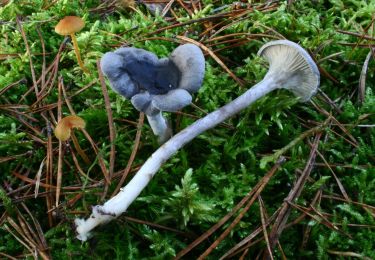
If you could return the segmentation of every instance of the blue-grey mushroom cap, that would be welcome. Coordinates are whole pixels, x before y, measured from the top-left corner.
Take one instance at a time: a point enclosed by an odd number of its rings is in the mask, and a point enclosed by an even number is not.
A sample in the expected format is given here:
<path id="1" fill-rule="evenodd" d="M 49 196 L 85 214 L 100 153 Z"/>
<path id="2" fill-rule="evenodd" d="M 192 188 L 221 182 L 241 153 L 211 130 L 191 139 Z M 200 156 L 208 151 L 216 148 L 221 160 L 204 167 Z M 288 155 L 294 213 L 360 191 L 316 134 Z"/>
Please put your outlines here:
<path id="1" fill-rule="evenodd" d="M 295 43 L 287 40 L 279 40 L 275 41 L 272 41 L 262 46 L 258 53 L 260 55 L 266 58 L 270 65 L 269 70 L 266 76 L 271 77 L 283 88 L 290 90 L 298 97 L 299 97 L 301 102 L 305 102 L 311 99 L 312 96 L 316 94 L 320 83 L 320 74 L 317 66 L 309 54 L 302 47 Z"/>
<path id="2" fill-rule="evenodd" d="M 129 99 L 137 110 L 144 112 L 148 115 L 152 115 L 162 111 L 174 112 L 191 103 L 192 99 L 190 93 L 196 92 L 201 86 L 203 81 L 205 66 L 204 56 L 201 50 L 196 46 L 192 44 L 184 44 L 175 49 L 169 57 L 160 59 L 153 53 L 140 49 L 129 47 L 121 48 L 113 52 L 106 53 L 101 60 L 101 68 L 104 74 L 108 77 L 112 87 L 115 91 Z"/>
<path id="3" fill-rule="evenodd" d="M 121 95 L 129 99 L 130 98 L 139 92 L 139 90 L 134 81 L 130 78 L 128 73 L 124 73 L 123 66 L 123 57 L 113 52 L 107 52 L 101 59 L 100 63 L 101 69 L 105 75 L 106 75 L 110 82 L 112 89 Z"/>
<path id="4" fill-rule="evenodd" d="M 152 106 L 162 111 L 173 112 L 175 112 L 190 104 L 192 101 L 192 97 L 189 92 L 183 89 L 176 89 L 169 91 L 167 94 L 163 95 L 155 95 L 152 99 Z"/>
<path id="5" fill-rule="evenodd" d="M 174 63 L 178 68 L 181 73 L 181 76 L 178 88 L 186 89 L 190 94 L 198 91 L 202 84 L 204 76 L 205 70 L 205 59 L 203 54 L 200 48 L 193 44 L 184 44 L 176 48 L 169 57 Z"/>
<path id="6" fill-rule="evenodd" d="M 131 98 L 131 102 L 136 109 L 141 112 L 144 112 L 146 115 L 151 116 L 152 116 L 160 112 L 160 110 L 156 108 L 152 105 L 152 96 L 147 92 L 143 92 L 135 95 Z"/>
<path id="7" fill-rule="evenodd" d="M 139 91 L 144 90 L 149 90 L 151 92 L 155 84 L 156 70 L 158 66 L 158 57 L 154 54 L 145 50 L 132 47 L 124 47 L 116 50 L 115 53 L 121 56 L 123 60 L 121 67 L 123 71 L 123 73 L 127 73 L 129 76 L 138 87 Z"/>
<path id="8" fill-rule="evenodd" d="M 161 111 L 171 112 L 175 112 L 190 104 L 192 100 L 190 93 L 183 89 L 174 89 L 163 95 L 151 95 L 147 92 L 140 93 L 135 95 L 131 98 L 131 102 L 135 108 L 139 111 L 144 113 L 149 116 L 155 115 Z"/>

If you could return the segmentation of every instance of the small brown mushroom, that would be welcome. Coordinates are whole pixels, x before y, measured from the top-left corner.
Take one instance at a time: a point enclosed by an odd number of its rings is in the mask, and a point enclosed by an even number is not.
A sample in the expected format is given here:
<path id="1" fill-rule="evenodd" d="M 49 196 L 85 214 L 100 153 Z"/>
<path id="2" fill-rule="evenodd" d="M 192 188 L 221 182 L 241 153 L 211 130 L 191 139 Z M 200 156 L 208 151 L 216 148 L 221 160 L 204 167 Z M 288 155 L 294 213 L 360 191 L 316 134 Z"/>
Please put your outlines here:
<path id="1" fill-rule="evenodd" d="M 84 67 L 84 65 L 81 59 L 81 58 L 77 41 L 75 35 L 75 33 L 80 31 L 84 26 L 85 24 L 83 20 L 79 17 L 75 16 L 67 16 L 60 20 L 59 22 L 56 26 L 55 28 L 55 32 L 63 36 L 70 35 L 71 38 L 73 43 L 74 49 L 77 59 L 78 63 L 81 68 L 85 73 L 89 73 L 88 69 Z"/>
<path id="2" fill-rule="evenodd" d="M 65 141 L 69 139 L 71 135 L 71 129 L 74 128 L 84 128 L 85 126 L 85 121 L 81 118 L 79 116 L 73 115 L 72 115 L 62 118 L 57 124 L 54 132 L 56 137 L 61 141 Z"/>

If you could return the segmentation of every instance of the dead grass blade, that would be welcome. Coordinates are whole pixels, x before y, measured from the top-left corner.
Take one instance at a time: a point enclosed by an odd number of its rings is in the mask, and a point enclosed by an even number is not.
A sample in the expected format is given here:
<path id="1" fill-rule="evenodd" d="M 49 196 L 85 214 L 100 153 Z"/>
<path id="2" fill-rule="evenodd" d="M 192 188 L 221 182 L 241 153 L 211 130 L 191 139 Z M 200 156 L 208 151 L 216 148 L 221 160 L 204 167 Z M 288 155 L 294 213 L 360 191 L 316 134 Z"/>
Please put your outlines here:
<path id="1" fill-rule="evenodd" d="M 41 227 L 38 221 L 37 220 L 23 202 L 22 205 L 22 206 L 28 214 L 29 216 L 32 220 L 34 224 L 35 230 L 36 228 L 36 232 L 39 238 L 40 243 L 43 247 L 43 250 L 48 250 L 48 245 Z"/>
<path id="2" fill-rule="evenodd" d="M 47 133 L 46 156 L 46 164 L 45 162 L 46 170 L 46 184 L 49 185 L 53 183 L 52 179 L 53 177 L 53 155 L 52 134 L 52 130 L 50 121 L 46 118 L 45 117 Z M 46 191 L 48 195 L 46 197 L 46 202 L 49 226 L 52 227 L 53 225 L 53 217 L 51 212 L 53 203 L 53 197 L 50 192 L 50 188 L 45 188 Z"/>
<path id="3" fill-rule="evenodd" d="M 365 260 L 373 260 L 373 258 L 367 257 L 362 255 L 358 253 L 352 252 L 347 252 L 331 250 L 327 250 L 328 253 L 331 254 L 349 258 L 354 257 L 359 258 Z"/>
<path id="4" fill-rule="evenodd" d="M 2 163 L 12 160 L 14 160 L 20 157 L 23 157 L 30 154 L 31 152 L 32 151 L 28 151 L 26 152 L 21 154 L 9 156 L 4 157 L 0 157 L 0 163 Z"/>
<path id="5" fill-rule="evenodd" d="M 249 200 L 246 205 L 235 219 L 221 235 L 211 245 L 204 253 L 200 255 L 198 259 L 205 259 L 218 245 L 223 239 L 229 235 L 229 234 L 240 221 L 251 206 L 259 196 L 261 192 L 262 192 L 266 185 L 279 167 L 285 160 L 282 156 L 270 171 L 271 174 L 267 174 L 266 176 L 270 176 L 265 179 L 262 178 L 260 187 L 258 188 L 254 188 L 254 192 L 253 194 L 249 199 Z"/>
<path id="6" fill-rule="evenodd" d="M 34 227 L 27 222 L 26 218 L 22 215 L 21 211 L 16 208 L 16 213 L 17 223 L 13 218 L 8 216 L 6 219 L 7 221 L 13 228 L 18 234 L 18 236 L 11 231 L 9 226 L 7 230 L 24 246 L 29 250 L 31 254 L 33 254 L 35 259 L 37 259 L 38 255 L 43 259 L 50 259 L 48 252 L 48 246 L 41 229 L 40 225 L 32 215 L 29 210 L 23 202 L 21 202 L 22 207 L 24 208 L 31 219 L 33 221 Z"/>
<path id="7" fill-rule="evenodd" d="M 317 222 L 322 224 L 329 228 L 330 229 L 343 235 L 344 235 L 349 238 L 352 239 L 351 235 L 341 230 L 335 225 L 328 220 L 322 213 L 317 210 L 312 206 L 308 209 L 298 205 L 291 202 L 288 202 L 289 205 L 294 208 L 302 212 L 303 212 L 303 214 L 307 215 L 313 219 Z M 309 212 L 312 211 L 316 214 L 311 213 Z"/>
<path id="8" fill-rule="evenodd" d="M 194 237 L 194 235 L 193 234 L 184 232 L 177 229 L 165 226 L 151 222 L 134 218 L 127 216 L 124 217 L 127 221 L 136 223 L 150 226 L 151 227 L 163 230 L 171 231 L 172 232 L 181 235 L 185 237 L 190 238 Z"/>
<path id="9" fill-rule="evenodd" d="M 282 204 L 281 209 L 276 219 L 271 231 L 270 235 L 270 239 L 271 249 L 273 249 L 277 243 L 280 236 L 285 227 L 287 221 L 291 211 L 289 202 L 290 203 L 297 199 L 302 191 L 303 187 L 313 168 L 313 164 L 315 161 L 316 156 L 316 152 L 322 133 L 317 133 L 307 162 L 305 168 L 293 188 L 285 199 L 285 202 Z M 264 256 L 267 260 L 269 257 L 267 251 Z"/>
<path id="10" fill-rule="evenodd" d="M 375 206 L 373 206 L 362 203 L 354 201 L 351 201 L 351 203 L 362 207 L 365 208 L 366 208 L 375 212 Z M 340 197 L 329 195 L 322 195 L 322 198 L 330 199 L 340 201 L 347 202 L 346 200 Z"/>
<path id="11" fill-rule="evenodd" d="M 171 8 L 172 4 L 176 1 L 174 0 L 170 0 L 164 8 L 161 13 L 161 16 L 164 17 L 168 12 Z"/>
<path id="12" fill-rule="evenodd" d="M 90 182 L 95 182 L 95 180 L 89 177 L 82 169 L 73 150 L 72 147 L 69 146 L 68 149 L 70 149 L 70 152 L 74 163 L 78 171 L 82 176 L 88 180 L 92 181 Z"/>
<path id="13" fill-rule="evenodd" d="M 38 171 L 36 175 L 36 182 L 34 194 L 35 198 L 37 198 L 39 190 L 40 182 L 41 177 L 43 169 L 45 163 L 46 157 L 42 160 L 42 161 L 38 170 Z"/>
<path id="14" fill-rule="evenodd" d="M 252 233 L 246 237 L 223 255 L 224 256 L 221 256 L 220 260 L 231 258 L 240 253 L 247 250 L 249 248 L 260 241 L 264 240 L 264 238 L 261 238 L 257 240 L 253 241 L 252 241 L 257 235 L 261 234 L 263 230 L 262 226 L 258 226 Z M 275 220 L 279 210 L 278 210 L 265 222 L 266 226 L 268 226 L 274 220 Z"/>
<path id="15" fill-rule="evenodd" d="M 371 35 L 369 35 L 358 33 L 346 31 L 339 29 L 336 31 L 343 34 L 354 36 L 357 37 L 361 39 L 367 39 L 365 40 L 375 41 L 375 38 L 370 36 Z"/>
<path id="16" fill-rule="evenodd" d="M 364 102 L 366 89 L 366 81 L 368 66 L 370 59 L 372 56 L 372 50 L 370 50 L 365 59 L 365 61 L 362 68 L 359 81 L 358 90 L 358 96 L 359 102 L 362 104 Z"/>
<path id="17" fill-rule="evenodd" d="M 115 155 L 115 137 L 116 133 L 115 132 L 113 118 L 111 106 L 107 89 L 105 83 L 104 79 L 103 74 L 100 67 L 100 60 L 97 60 L 97 69 L 99 77 L 100 84 L 102 89 L 107 115 L 109 127 L 110 150 L 109 169 L 109 178 L 112 179 L 114 173 Z"/>
<path id="18" fill-rule="evenodd" d="M 13 87 L 14 87 L 20 84 L 26 84 L 27 82 L 26 78 L 23 78 L 17 81 L 12 83 L 5 87 L 0 90 L 0 96 L 1 96 L 7 91 Z"/>
<path id="19" fill-rule="evenodd" d="M 3 226 L 5 230 L 9 233 L 20 243 L 33 255 L 34 254 L 34 250 L 18 236 L 14 233 L 7 224 L 4 224 Z M 8 221 L 9 223 L 9 219 L 7 219 Z"/>
<path id="20" fill-rule="evenodd" d="M 343 185 L 339 179 L 336 175 L 332 168 L 331 168 L 329 164 L 326 160 L 324 156 L 317 150 L 317 153 L 321 159 L 322 159 L 324 163 L 330 171 L 334 177 L 342 194 L 347 201 L 349 204 L 351 200 L 348 195 Z"/>
<path id="21" fill-rule="evenodd" d="M 319 112 L 332 119 L 341 130 L 348 136 L 350 140 L 344 139 L 346 140 L 352 145 L 357 148 L 358 146 L 358 142 L 349 132 L 344 126 L 341 122 L 340 122 L 330 113 L 323 108 L 319 106 L 315 103 L 312 101 L 309 102 L 319 111 Z M 329 130 L 335 133 L 333 129 L 331 129 Z M 345 137 L 340 136 L 343 138 Z"/>
<path id="22" fill-rule="evenodd" d="M 61 190 L 62 176 L 62 169 L 63 157 L 62 142 L 60 139 L 58 143 L 59 144 L 58 149 L 58 154 L 57 173 L 56 184 L 55 207 L 57 208 L 59 204 L 60 194 Z M 57 121 L 60 121 L 62 117 L 62 110 L 61 106 L 62 98 L 62 79 L 60 76 L 59 80 L 58 89 L 58 102 L 57 117 Z"/>
<path id="23" fill-rule="evenodd" d="M 137 126 L 137 130 L 133 149 L 129 159 L 126 167 L 123 171 L 121 178 L 116 188 L 112 194 L 111 197 L 115 196 L 120 190 L 123 185 L 124 182 L 130 171 L 134 160 L 137 153 L 140 142 L 141 135 L 142 131 L 142 127 L 144 123 L 144 113 L 140 113 L 140 114 Z"/>
<path id="24" fill-rule="evenodd" d="M 98 147 L 89 134 L 83 127 L 81 130 L 85 136 L 86 138 L 90 143 L 98 160 L 98 163 L 101 170 L 103 174 L 105 180 L 104 189 L 102 196 L 102 200 L 103 200 L 108 189 L 108 187 L 111 182 L 110 177 L 109 179 L 109 174 L 105 165 L 105 163 L 102 155 L 99 151 Z"/>
<path id="25" fill-rule="evenodd" d="M 179 39 L 186 42 L 191 43 L 196 45 L 205 51 L 222 67 L 242 88 L 245 85 L 243 81 L 244 80 L 241 80 L 224 64 L 217 56 L 214 52 L 204 45 L 202 43 L 198 42 L 197 41 L 184 36 L 175 36 Z"/>
<path id="26" fill-rule="evenodd" d="M 267 5 L 261 5 L 257 7 L 252 6 L 247 9 L 233 10 L 230 11 L 225 13 L 221 13 L 221 15 L 224 15 L 228 17 L 228 19 L 209 28 L 210 32 L 211 31 L 215 28 L 215 32 L 210 36 L 213 37 L 219 34 L 234 25 L 244 20 L 249 19 L 249 18 L 245 16 L 253 12 L 256 10 L 260 12 L 264 12 L 271 11 L 277 8 L 279 4 L 275 3 L 277 4 Z M 208 29 L 207 30 L 202 33 L 201 33 L 200 37 L 208 32 Z M 228 21 L 232 21 L 229 24 Z M 281 38 L 285 38 L 282 35 Z M 224 23 L 228 23 L 226 24 L 224 26 Z M 276 35 L 278 34 L 280 33 L 276 33 Z M 272 31 L 274 31 L 273 28 Z"/>
<path id="27" fill-rule="evenodd" d="M 265 212 L 265 208 L 264 203 L 260 195 L 258 197 L 260 215 L 261 217 L 261 221 L 263 233 L 269 255 L 272 260 L 274 259 L 269 241 L 269 237 L 267 231 L 267 225 L 266 223 L 267 219 L 265 218 L 268 218 L 266 213 Z"/>
<path id="28" fill-rule="evenodd" d="M 206 17 L 196 19 L 181 23 L 177 23 L 160 28 L 154 31 L 148 32 L 144 35 L 146 36 L 150 35 L 154 35 L 153 36 L 157 34 L 173 28 L 179 27 L 183 27 L 183 26 L 192 24 L 197 23 L 215 20 L 217 19 L 221 19 L 229 16 L 227 15 L 229 14 L 217 14 L 219 15 L 214 15 Z"/>
<path id="29" fill-rule="evenodd" d="M 271 169 L 257 184 L 233 209 L 218 222 L 207 231 L 195 240 L 184 249 L 179 252 L 174 259 L 180 259 L 198 245 L 206 239 L 222 226 L 230 218 L 246 203 L 253 198 L 255 199 L 260 193 L 285 160 L 284 158 L 280 158 L 278 161 Z M 214 242 L 206 251 L 201 257 L 205 255 L 210 253 L 214 248 L 214 244 L 217 245 L 220 241 L 226 237 L 226 232 L 229 232 L 234 226 L 233 224 L 236 220 L 232 222 L 233 227 L 229 226 L 226 231 L 223 232 L 219 239 Z M 239 214 L 238 220 L 242 218 Z M 252 203 L 248 203 L 249 207 Z M 243 215 L 244 213 L 247 211 L 243 211 Z"/>
<path id="30" fill-rule="evenodd" d="M 36 79 L 35 72 L 32 60 L 32 54 L 30 48 L 28 44 L 27 37 L 24 31 L 20 20 L 18 16 L 16 18 L 16 22 L 18 26 L 25 44 L 26 50 L 29 57 L 30 68 L 32 77 L 34 91 L 37 97 L 39 93 L 37 82 L 36 84 Z"/>
<path id="31" fill-rule="evenodd" d="M 18 259 L 14 257 L 9 255 L 2 252 L 0 252 L 0 256 L 4 256 L 6 258 L 13 260 L 18 260 Z"/>
<path id="32" fill-rule="evenodd" d="M 30 106 L 33 107 L 37 107 L 40 102 L 50 93 L 53 88 L 54 87 L 58 72 L 60 56 L 66 45 L 66 40 L 64 40 L 60 45 L 57 53 L 55 58 L 49 66 L 45 69 L 42 68 L 42 74 L 39 78 L 36 83 L 41 84 L 41 88 L 37 97 L 37 100 Z M 27 91 L 21 98 L 20 100 L 23 101 L 27 96 L 30 92 L 31 91 Z M 48 73 L 49 73 L 49 78 L 45 79 Z"/>
<path id="33" fill-rule="evenodd" d="M 45 44 L 40 28 L 40 26 L 37 26 L 36 29 L 37 32 L 41 43 L 42 51 L 42 61 L 43 59 L 42 66 L 42 70 L 40 78 L 41 78 L 41 86 L 43 87 L 45 83 L 46 69 L 46 57 Z"/>

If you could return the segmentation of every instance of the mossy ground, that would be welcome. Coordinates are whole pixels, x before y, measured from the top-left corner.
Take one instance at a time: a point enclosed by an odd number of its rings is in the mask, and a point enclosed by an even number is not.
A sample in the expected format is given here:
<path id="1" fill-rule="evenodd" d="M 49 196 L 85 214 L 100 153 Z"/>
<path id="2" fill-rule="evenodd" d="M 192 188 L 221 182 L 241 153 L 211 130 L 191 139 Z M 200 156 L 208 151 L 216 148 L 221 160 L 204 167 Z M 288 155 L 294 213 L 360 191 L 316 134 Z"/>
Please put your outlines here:
<path id="1" fill-rule="evenodd" d="M 268 234 L 275 221 L 266 222 L 279 209 L 309 160 L 313 145 L 317 145 L 310 175 L 297 200 L 290 204 L 291 211 L 287 223 L 273 252 L 275 258 L 301 258 L 320 259 L 354 257 L 375 258 L 375 127 L 375 72 L 375 27 L 374 22 L 375 4 L 374 0 L 286 1 L 250 1 L 235 5 L 228 1 L 187 1 L 183 6 L 176 0 L 170 18 L 150 14 L 144 5 L 136 6 L 137 12 L 120 6 L 126 1 L 69 1 L 13 0 L 0 2 L 0 223 L 0 257 L 33 258 L 33 253 L 45 258 L 64 259 L 170 259 L 220 220 L 245 196 L 274 165 L 275 160 L 261 165 L 261 159 L 286 145 L 316 126 L 323 126 L 305 137 L 284 154 L 286 159 L 241 220 L 222 242 L 209 254 L 208 259 L 217 259 L 262 225 L 262 218 Z M 73 218 L 88 216 L 91 206 L 103 202 L 103 193 L 108 199 L 115 188 L 135 146 L 139 145 L 126 183 L 159 145 L 146 121 L 139 129 L 140 139 L 136 139 L 139 114 L 130 103 L 112 91 L 107 84 L 116 136 L 111 144 L 103 91 L 98 78 L 97 61 L 104 53 L 124 45 L 139 47 L 165 57 L 183 41 L 180 35 L 200 42 L 213 52 L 243 84 L 235 80 L 206 52 L 206 74 L 202 88 L 194 96 L 194 106 L 185 107 L 181 112 L 169 115 L 176 133 L 204 115 L 231 101 L 261 79 L 268 70 L 265 61 L 256 56 L 258 49 L 267 41 L 283 38 L 299 43 L 316 60 L 321 72 L 321 92 L 308 103 L 300 103 L 289 92 L 282 90 L 269 94 L 241 113 L 195 139 L 168 161 L 123 216 L 107 225 L 96 229 L 92 240 L 82 243 L 75 238 Z M 97 151 L 81 131 L 75 131 L 78 142 L 89 158 L 89 164 L 83 161 L 71 140 L 62 144 L 62 168 L 58 170 L 59 142 L 53 135 L 52 129 L 56 123 L 59 107 L 64 117 L 75 112 L 87 122 L 86 131 L 96 145 Z M 77 36 L 83 60 L 90 73 L 83 73 L 77 63 L 71 43 L 54 32 L 54 27 L 65 15 L 77 15 L 85 20 L 86 26 Z M 187 254 L 186 259 L 195 259 L 208 248 L 228 226 L 229 222 Z M 263 230 L 252 241 L 257 241 L 246 252 L 247 259 L 253 259 L 268 250 Z M 62 187 L 59 207 L 55 208 L 55 188 L 58 171 L 62 172 Z M 114 159 L 113 178 L 106 191 L 103 173 L 111 169 L 110 158 Z M 370 57 L 368 65 L 364 66 L 366 57 Z M 115 156 L 110 150 L 115 146 Z"/>

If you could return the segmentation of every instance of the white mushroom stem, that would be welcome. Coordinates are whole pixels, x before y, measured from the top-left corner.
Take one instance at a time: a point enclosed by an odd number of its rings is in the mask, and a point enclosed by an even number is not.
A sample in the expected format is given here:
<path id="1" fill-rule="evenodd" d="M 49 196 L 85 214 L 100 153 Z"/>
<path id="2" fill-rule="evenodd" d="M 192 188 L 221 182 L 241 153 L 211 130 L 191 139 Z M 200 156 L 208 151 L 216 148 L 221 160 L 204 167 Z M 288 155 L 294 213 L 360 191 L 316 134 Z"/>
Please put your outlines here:
<path id="1" fill-rule="evenodd" d="M 172 135 L 172 131 L 170 127 L 169 126 L 167 119 L 163 116 L 161 111 L 155 115 L 149 116 L 148 114 L 147 117 L 148 121 L 151 127 L 153 132 L 158 138 L 158 142 L 161 144 L 165 143 L 168 139 L 170 139 Z"/>
<path id="2" fill-rule="evenodd" d="M 139 195 L 163 164 L 182 147 L 194 138 L 203 132 L 214 127 L 247 107 L 260 98 L 279 87 L 273 76 L 265 77 L 262 81 L 251 88 L 242 95 L 226 105 L 200 119 L 171 138 L 152 154 L 151 156 L 144 164 L 129 183 L 114 197 L 109 200 L 103 205 L 93 207 L 93 212 L 87 220 L 79 219 L 75 219 L 76 229 L 78 234 L 77 238 L 83 241 L 87 240 L 92 229 L 99 225 L 107 222 L 117 217 L 126 211 L 129 206 Z M 157 123 L 157 120 L 153 118 L 149 123 L 152 125 L 151 121 Z M 162 121 L 161 115 L 158 120 Z"/>

